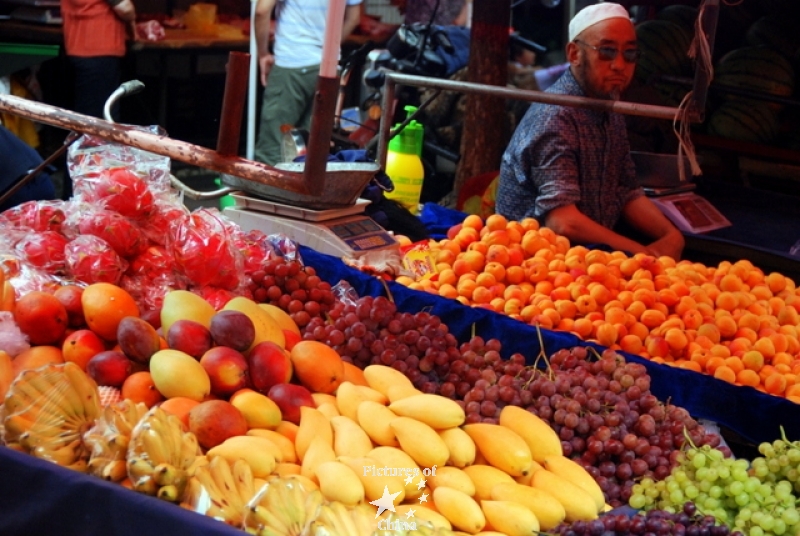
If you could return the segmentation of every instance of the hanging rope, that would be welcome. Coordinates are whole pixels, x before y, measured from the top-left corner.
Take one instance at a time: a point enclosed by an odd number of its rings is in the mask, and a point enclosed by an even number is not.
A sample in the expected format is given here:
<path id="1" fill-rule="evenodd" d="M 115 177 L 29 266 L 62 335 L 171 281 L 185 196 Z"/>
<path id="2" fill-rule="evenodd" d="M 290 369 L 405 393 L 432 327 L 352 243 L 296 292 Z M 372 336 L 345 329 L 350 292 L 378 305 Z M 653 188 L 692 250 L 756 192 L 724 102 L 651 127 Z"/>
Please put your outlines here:
<path id="1" fill-rule="evenodd" d="M 702 171 L 697 160 L 694 145 L 691 139 L 689 109 L 689 104 L 692 100 L 693 91 L 689 91 L 684 97 L 679 105 L 673 123 L 673 129 L 679 141 L 678 154 L 678 163 L 679 177 L 681 181 L 686 180 L 683 162 L 684 152 L 690 163 L 693 176 L 701 175 Z M 688 51 L 688 56 L 698 62 L 700 69 L 707 74 L 707 88 L 713 78 L 713 67 L 710 46 L 702 26 L 707 0 L 701 6 L 694 24 L 695 28 L 693 40 Z"/>

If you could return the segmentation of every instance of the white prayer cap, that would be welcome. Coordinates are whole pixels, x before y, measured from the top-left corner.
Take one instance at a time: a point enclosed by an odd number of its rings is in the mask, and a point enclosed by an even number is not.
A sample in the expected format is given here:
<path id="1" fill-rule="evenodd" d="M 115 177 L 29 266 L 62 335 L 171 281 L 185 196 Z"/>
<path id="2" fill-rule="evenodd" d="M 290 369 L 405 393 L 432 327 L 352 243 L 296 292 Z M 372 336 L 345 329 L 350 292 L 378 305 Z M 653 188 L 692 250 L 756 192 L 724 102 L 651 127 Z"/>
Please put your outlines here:
<path id="1" fill-rule="evenodd" d="M 603 21 L 614 18 L 624 18 L 630 21 L 630 16 L 628 12 L 624 7 L 616 3 L 605 2 L 588 6 L 577 13 L 569 24 L 569 41 L 573 41 L 579 34 L 589 27 Z"/>

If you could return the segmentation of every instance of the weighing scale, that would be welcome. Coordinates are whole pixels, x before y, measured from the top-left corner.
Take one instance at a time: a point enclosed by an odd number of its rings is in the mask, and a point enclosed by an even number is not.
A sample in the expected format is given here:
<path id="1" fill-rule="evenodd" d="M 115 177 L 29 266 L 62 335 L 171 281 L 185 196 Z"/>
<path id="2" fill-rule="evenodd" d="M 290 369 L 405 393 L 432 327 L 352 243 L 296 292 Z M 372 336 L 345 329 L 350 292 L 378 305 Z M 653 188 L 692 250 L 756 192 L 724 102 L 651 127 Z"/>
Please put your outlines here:
<path id="1" fill-rule="evenodd" d="M 230 194 L 234 204 L 225 208 L 224 214 L 246 231 L 258 230 L 268 234 L 282 234 L 299 243 L 322 253 L 342 258 L 358 259 L 377 253 L 395 253 L 399 258 L 399 243 L 392 235 L 363 213 L 370 201 L 359 198 L 355 204 L 346 207 L 320 210 L 313 210 L 250 196 L 243 192 L 234 192 Z"/>

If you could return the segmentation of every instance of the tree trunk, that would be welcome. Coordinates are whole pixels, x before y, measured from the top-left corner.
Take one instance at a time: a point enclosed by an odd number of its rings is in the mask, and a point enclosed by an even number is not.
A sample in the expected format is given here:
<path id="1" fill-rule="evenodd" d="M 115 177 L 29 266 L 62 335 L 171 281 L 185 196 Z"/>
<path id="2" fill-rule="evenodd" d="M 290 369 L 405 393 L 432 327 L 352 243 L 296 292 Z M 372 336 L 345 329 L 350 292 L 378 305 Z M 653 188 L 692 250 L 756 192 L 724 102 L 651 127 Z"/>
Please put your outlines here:
<path id="1" fill-rule="evenodd" d="M 505 99 L 477 94 L 467 94 L 460 149 L 461 158 L 455 179 L 454 192 L 456 196 L 467 179 L 486 172 L 499 169 L 500 160 L 508 138 Z M 473 0 L 468 80 L 472 82 L 490 85 L 505 86 L 507 82 L 509 43 L 509 31 L 511 4 L 510 0 Z"/>

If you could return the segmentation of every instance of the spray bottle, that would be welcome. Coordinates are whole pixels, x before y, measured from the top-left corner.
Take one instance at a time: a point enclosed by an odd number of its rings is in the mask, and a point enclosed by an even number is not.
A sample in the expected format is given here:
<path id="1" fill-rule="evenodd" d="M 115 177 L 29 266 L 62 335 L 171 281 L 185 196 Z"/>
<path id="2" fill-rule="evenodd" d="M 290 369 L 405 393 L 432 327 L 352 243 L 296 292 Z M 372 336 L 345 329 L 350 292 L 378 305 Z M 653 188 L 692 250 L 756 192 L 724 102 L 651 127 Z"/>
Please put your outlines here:
<path id="1" fill-rule="evenodd" d="M 423 126 L 413 119 L 404 129 L 389 142 L 387 156 L 386 173 L 394 184 L 394 192 L 386 192 L 386 197 L 397 201 L 414 214 L 418 214 L 420 197 L 424 178 L 424 170 L 420 156 L 421 156 L 424 132 Z M 406 105 L 405 110 L 410 115 L 416 111 L 416 107 Z M 394 125 L 395 130 L 400 125 Z"/>

